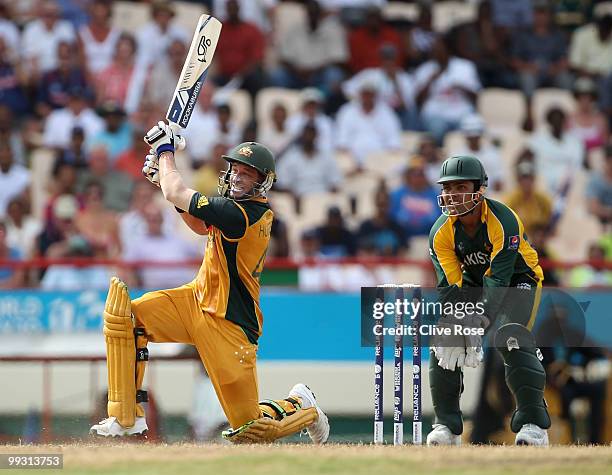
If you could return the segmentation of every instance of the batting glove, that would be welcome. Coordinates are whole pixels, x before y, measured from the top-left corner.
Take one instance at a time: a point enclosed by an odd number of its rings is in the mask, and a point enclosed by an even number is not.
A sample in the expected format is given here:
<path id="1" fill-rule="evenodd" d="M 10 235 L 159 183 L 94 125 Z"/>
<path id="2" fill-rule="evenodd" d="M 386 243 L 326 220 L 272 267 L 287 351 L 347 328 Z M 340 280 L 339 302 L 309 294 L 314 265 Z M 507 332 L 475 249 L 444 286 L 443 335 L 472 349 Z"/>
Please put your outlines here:
<path id="1" fill-rule="evenodd" d="M 159 159 L 152 149 L 149 153 L 145 158 L 145 161 L 142 170 L 143 175 L 153 184 L 158 187 L 160 186 L 159 167 Z"/>
<path id="2" fill-rule="evenodd" d="M 185 138 L 175 133 L 175 128 L 160 120 L 158 124 L 149 130 L 144 138 L 144 141 L 151 146 L 157 156 L 164 152 L 174 152 L 185 148 Z"/>

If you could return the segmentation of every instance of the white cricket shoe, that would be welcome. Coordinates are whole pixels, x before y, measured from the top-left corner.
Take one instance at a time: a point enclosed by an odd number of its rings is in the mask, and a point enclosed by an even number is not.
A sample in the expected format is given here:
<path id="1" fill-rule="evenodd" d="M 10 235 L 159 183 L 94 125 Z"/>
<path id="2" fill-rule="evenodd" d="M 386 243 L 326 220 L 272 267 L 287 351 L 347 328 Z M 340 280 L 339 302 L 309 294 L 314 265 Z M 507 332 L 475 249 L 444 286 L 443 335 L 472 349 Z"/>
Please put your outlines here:
<path id="1" fill-rule="evenodd" d="M 427 435 L 427 446 L 435 446 L 439 445 L 444 446 L 461 446 L 461 435 L 456 435 L 450 431 L 450 430 L 447 426 L 440 424 L 433 424 L 433 430 Z"/>
<path id="2" fill-rule="evenodd" d="M 534 424 L 524 424 L 516 436 L 515 445 L 544 446 L 549 446 L 549 441 L 547 431 Z"/>
<path id="3" fill-rule="evenodd" d="M 314 394 L 309 387 L 302 383 L 298 383 L 289 391 L 289 397 L 299 397 L 302 402 L 302 408 L 307 409 L 305 408 L 316 407 L 318 415 L 318 420 L 306 428 L 307 432 L 313 443 L 318 444 L 323 444 L 327 442 L 330 431 L 330 427 L 328 418 L 318 405 Z"/>
<path id="4" fill-rule="evenodd" d="M 144 434 L 148 429 L 145 417 L 136 417 L 134 427 L 124 428 L 117 420 L 116 417 L 110 417 L 91 427 L 89 433 L 93 435 L 107 437 L 116 437 L 138 435 Z"/>

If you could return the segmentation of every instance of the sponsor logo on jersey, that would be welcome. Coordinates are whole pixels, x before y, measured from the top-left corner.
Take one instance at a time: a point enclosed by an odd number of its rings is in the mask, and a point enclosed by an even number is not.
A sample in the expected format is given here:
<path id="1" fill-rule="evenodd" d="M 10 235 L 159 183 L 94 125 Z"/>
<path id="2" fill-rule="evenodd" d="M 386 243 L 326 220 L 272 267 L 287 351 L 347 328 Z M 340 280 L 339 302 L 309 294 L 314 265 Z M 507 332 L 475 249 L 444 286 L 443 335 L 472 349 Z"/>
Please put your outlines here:
<path id="1" fill-rule="evenodd" d="M 510 236 L 509 238 L 508 245 L 508 249 L 511 250 L 517 250 L 519 247 L 520 239 L 518 235 L 514 235 L 516 236 Z"/>
<path id="2" fill-rule="evenodd" d="M 198 209 L 203 207 L 209 204 L 208 200 L 206 196 L 200 196 L 199 200 L 198 198 L 197 207 Z"/>

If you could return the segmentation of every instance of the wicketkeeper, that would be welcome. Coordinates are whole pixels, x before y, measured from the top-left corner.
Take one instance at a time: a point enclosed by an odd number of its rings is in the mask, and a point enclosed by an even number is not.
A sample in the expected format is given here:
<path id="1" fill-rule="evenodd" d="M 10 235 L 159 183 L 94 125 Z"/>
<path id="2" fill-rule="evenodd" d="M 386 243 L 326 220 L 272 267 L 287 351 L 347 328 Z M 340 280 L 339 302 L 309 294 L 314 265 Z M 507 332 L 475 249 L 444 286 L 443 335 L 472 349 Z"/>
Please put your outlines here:
<path id="1" fill-rule="evenodd" d="M 465 297 L 472 300 L 475 289 L 484 312 L 475 311 L 462 319 L 461 324 L 467 328 L 485 329 L 495 322 L 494 346 L 499 350 L 504 361 L 506 383 L 515 399 L 516 407 L 511 420 L 511 429 L 517 434 L 515 441 L 517 445 L 548 445 L 547 430 L 551 423 L 543 396 L 546 376 L 541 360 L 541 354 L 530 331 L 533 325 L 539 303 L 543 276 L 536 251 L 529 244 L 522 222 L 515 212 L 502 203 L 484 197 L 487 184 L 487 175 L 480 161 L 473 156 L 453 156 L 443 163 L 438 183 L 442 185 L 442 192 L 438 199 L 442 214 L 430 231 L 430 253 L 435 269 L 442 299 L 453 302 Z M 452 330 L 449 335 L 434 338 L 429 372 L 435 419 L 432 432 L 427 437 L 427 445 L 460 445 L 463 428 L 460 398 L 463 388 L 463 367 L 477 367 L 483 360 L 482 337 L 477 335 L 463 336 Z M 439 325 L 451 328 L 458 321 L 452 316 L 440 318 Z"/>
<path id="2" fill-rule="evenodd" d="M 115 278 L 111 279 L 104 315 L 104 332 L 107 349 L 108 383 L 108 418 L 93 426 L 89 433 L 102 436 L 123 436 L 144 433 L 147 429 L 144 410 L 140 403 L 147 400 L 146 392 L 141 389 L 147 358 L 147 342 L 177 342 L 195 345 L 231 426 L 222 436 L 233 442 L 270 442 L 306 429 L 313 443 L 325 443 L 329 435 L 329 423 L 310 389 L 305 384 L 296 384 L 285 399 L 259 401 L 256 366 L 257 344 L 262 331 L 263 318 L 259 302 L 259 278 L 264 265 L 273 217 L 265 195 L 276 180 L 274 157 L 266 147 L 254 142 L 240 144 L 224 157 L 229 167 L 219 176 L 219 197 L 207 197 L 185 186 L 174 160 L 174 151 L 184 146 L 183 138 L 175 134 L 165 122 L 159 122 L 144 138 L 153 150 L 146 158 L 143 172 L 147 179 L 161 188 L 165 198 L 174 205 L 186 224 L 197 234 L 208 234 L 208 241 L 202 265 L 194 281 L 177 288 L 150 292 L 131 302 L 126 284 Z"/>

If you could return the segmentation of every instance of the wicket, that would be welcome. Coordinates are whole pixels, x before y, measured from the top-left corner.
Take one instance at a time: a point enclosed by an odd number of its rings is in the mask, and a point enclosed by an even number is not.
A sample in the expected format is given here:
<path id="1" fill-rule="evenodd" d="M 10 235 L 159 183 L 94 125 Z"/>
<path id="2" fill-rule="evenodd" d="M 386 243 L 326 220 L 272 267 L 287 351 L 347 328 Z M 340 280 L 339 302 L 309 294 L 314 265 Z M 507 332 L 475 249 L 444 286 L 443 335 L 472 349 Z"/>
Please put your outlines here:
<path id="1" fill-rule="evenodd" d="M 418 313 L 412 321 L 413 330 L 412 347 L 412 381 L 413 385 L 412 398 L 412 436 L 413 444 L 422 445 L 421 390 L 421 351 L 419 333 L 420 317 Z M 404 342 L 403 337 L 399 331 L 394 338 L 394 368 L 393 372 L 394 384 L 394 409 L 393 413 L 394 429 L 394 445 L 403 445 L 403 382 Z M 382 331 L 375 331 L 375 346 L 374 413 L 374 444 L 383 444 L 383 433 L 384 425 L 383 421 L 384 342 Z M 377 300 L 385 303 L 385 290 L 390 289 L 395 289 L 394 298 L 404 300 L 406 289 L 412 289 L 412 299 L 421 301 L 421 288 L 411 284 L 385 284 L 379 286 Z M 396 328 L 401 328 L 403 324 L 403 316 L 401 312 L 396 312 L 394 323 Z M 376 319 L 374 323 L 374 329 L 383 327 L 383 319 Z"/>

